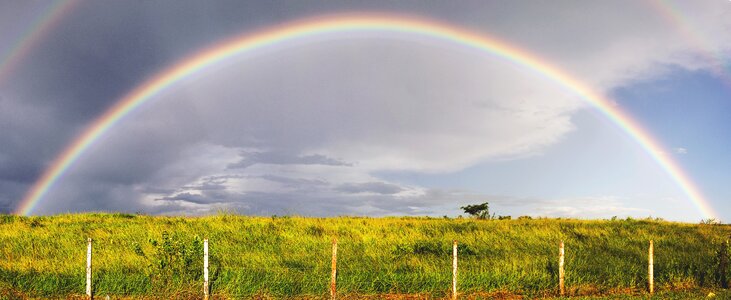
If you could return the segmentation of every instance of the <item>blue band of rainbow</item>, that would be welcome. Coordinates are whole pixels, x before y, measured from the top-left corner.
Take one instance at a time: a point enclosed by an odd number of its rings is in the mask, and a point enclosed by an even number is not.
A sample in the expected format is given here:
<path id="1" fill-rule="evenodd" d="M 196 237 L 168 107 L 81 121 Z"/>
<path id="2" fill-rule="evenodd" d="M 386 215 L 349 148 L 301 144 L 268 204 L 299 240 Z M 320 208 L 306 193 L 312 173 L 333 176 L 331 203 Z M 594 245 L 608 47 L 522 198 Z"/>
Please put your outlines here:
<path id="1" fill-rule="evenodd" d="M 151 79 L 135 88 L 97 119 L 60 154 L 27 193 L 14 212 L 25 215 L 30 214 L 53 185 L 85 151 L 92 144 L 126 115 L 152 98 L 179 82 L 210 66 L 236 56 L 261 48 L 297 39 L 330 34 L 339 34 L 357 31 L 377 32 L 382 31 L 427 37 L 472 48 L 512 62 L 533 71 L 573 92 L 601 112 L 635 140 L 669 175 L 693 203 L 704 217 L 715 218 L 715 214 L 696 186 L 671 157 L 664 154 L 663 147 L 646 131 L 636 122 L 599 93 L 593 91 L 580 81 L 528 52 L 489 36 L 477 34 L 457 27 L 433 21 L 400 16 L 374 15 L 350 15 L 313 19 L 289 24 L 251 34 L 247 34 L 219 44 L 183 60 L 174 66 L 159 73 Z"/>

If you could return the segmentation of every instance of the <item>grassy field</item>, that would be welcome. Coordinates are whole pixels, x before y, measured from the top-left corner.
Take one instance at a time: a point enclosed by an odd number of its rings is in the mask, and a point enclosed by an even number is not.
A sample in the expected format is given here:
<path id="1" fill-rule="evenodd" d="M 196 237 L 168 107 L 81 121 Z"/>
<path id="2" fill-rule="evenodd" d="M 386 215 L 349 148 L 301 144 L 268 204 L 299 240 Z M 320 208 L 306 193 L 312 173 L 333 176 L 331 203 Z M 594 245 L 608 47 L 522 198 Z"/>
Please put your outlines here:
<path id="1" fill-rule="evenodd" d="M 123 214 L 77 214 L 46 217 L 0 216 L 0 294 L 4 297 L 65 297 L 84 293 L 86 237 L 94 238 L 94 291 L 98 295 L 171 298 L 199 298 L 202 290 L 202 238 L 210 240 L 212 293 L 220 298 L 272 297 L 277 298 L 324 298 L 328 293 L 332 237 L 338 237 L 338 294 L 351 296 L 414 295 L 436 298 L 447 296 L 451 285 L 451 240 L 459 240 L 459 291 L 474 297 L 535 298 L 556 296 L 558 242 L 564 239 L 566 246 L 566 285 L 570 296 L 615 295 L 605 299 L 633 299 L 628 294 L 645 300 L 648 240 L 654 239 L 656 289 L 663 299 L 703 298 L 711 291 L 720 299 L 731 298 L 729 294 L 721 291 L 717 273 L 720 245 L 731 235 L 731 227 L 724 225 L 698 225 L 645 220 L 613 220 L 595 221 L 547 219 L 491 220 L 425 218 L 358 218 L 248 217 L 228 215 L 195 218 L 142 216 Z"/>

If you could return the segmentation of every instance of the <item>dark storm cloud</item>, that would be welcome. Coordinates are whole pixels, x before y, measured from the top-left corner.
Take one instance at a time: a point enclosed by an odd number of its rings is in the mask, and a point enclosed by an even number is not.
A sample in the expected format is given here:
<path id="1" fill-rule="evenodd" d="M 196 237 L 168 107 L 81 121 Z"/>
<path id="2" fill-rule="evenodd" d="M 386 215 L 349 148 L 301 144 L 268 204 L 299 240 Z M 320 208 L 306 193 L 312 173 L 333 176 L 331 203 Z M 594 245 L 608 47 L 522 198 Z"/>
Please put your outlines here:
<path id="1" fill-rule="evenodd" d="M 28 185 L 34 181 L 46 166 L 44 160 L 38 159 L 53 155 L 59 145 L 63 144 L 73 133 L 68 132 L 69 126 L 61 122 L 57 125 L 58 120 L 55 115 L 53 110 L 39 104 L 27 103 L 24 98 L 16 96 L 0 96 L 0 179 L 12 181 Z M 19 194 L 14 194 L 11 198 L 19 199 Z"/>
<path id="2" fill-rule="evenodd" d="M 15 161 L 4 160 L 0 159 L 0 180 L 5 180 L 9 181 L 22 183 L 26 183 L 26 184 L 35 180 L 40 172 L 40 167 L 38 164 L 28 161 L 15 160 Z"/>
<path id="3" fill-rule="evenodd" d="M 139 193 L 140 192 L 144 194 L 173 194 L 176 190 L 171 188 L 166 188 L 155 186 L 146 186 L 144 187 L 139 189 Z"/>
<path id="4" fill-rule="evenodd" d="M 82 211 L 116 211 L 134 213 L 132 212 L 142 211 L 142 207 L 138 203 L 133 197 L 139 195 L 139 193 L 134 192 L 131 186 L 112 182 L 96 181 L 85 178 L 68 178 L 52 190 L 55 196 L 53 200 L 44 202 L 39 206 L 38 213 L 42 214 L 53 213 L 60 213 Z M 80 182 L 85 184 L 83 189 L 78 189 Z"/>
<path id="5" fill-rule="evenodd" d="M 25 183 L 21 183 L 16 180 L 9 181 L 0 179 L 0 198 L 0 213 L 11 213 L 15 208 L 15 206 L 11 204 L 18 199 L 13 197 L 21 194 L 25 191 L 26 185 Z"/>

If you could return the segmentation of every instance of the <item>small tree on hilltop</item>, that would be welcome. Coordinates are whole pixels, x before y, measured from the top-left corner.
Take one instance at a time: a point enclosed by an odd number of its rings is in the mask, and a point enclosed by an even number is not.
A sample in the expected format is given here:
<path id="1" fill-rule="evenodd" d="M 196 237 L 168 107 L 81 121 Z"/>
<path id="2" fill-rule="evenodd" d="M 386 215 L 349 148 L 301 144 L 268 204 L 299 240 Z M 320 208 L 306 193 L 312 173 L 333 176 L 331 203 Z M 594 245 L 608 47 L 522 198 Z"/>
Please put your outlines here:
<path id="1" fill-rule="evenodd" d="M 485 202 L 481 204 L 469 205 L 460 207 L 464 210 L 465 214 L 466 213 L 477 218 L 478 219 L 490 219 L 489 208 L 489 202 Z"/>

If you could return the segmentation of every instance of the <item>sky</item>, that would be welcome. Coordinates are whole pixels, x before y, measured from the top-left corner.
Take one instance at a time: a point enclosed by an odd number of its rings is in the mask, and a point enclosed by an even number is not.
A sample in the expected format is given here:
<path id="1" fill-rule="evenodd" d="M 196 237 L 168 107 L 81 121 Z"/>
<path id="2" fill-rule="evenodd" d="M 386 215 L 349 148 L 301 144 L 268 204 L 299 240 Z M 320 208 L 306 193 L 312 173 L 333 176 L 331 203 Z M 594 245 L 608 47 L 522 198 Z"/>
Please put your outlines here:
<path id="1" fill-rule="evenodd" d="M 381 15 L 437 21 L 506 42 L 575 77 L 593 91 L 608 98 L 663 145 L 662 153 L 650 154 L 612 120 L 571 91 L 531 69 L 485 52 L 427 37 L 385 31 L 330 34 L 281 43 L 229 58 L 162 92 L 126 116 L 90 146 L 40 200 L 31 215 L 100 211 L 177 215 L 196 215 L 229 212 L 251 215 L 358 216 L 458 216 L 462 205 L 488 202 L 494 214 L 581 218 L 650 217 L 692 222 L 707 218 L 651 156 L 668 155 L 696 185 L 721 221 L 731 220 L 730 189 L 731 161 L 731 1 L 483 1 L 0 1 L 0 212 L 11 213 L 54 160 L 88 126 L 130 91 L 190 56 L 229 39 L 304 19 L 351 15 Z"/>

